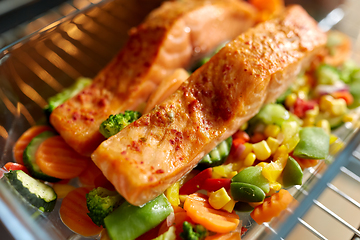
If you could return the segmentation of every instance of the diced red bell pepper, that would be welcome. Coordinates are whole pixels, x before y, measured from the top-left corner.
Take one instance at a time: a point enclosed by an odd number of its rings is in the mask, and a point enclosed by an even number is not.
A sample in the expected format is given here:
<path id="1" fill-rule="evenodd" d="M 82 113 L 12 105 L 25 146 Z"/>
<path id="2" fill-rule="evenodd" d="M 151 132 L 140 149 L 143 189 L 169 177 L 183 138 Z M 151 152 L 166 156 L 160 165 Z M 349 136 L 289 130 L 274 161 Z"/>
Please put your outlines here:
<path id="1" fill-rule="evenodd" d="M 209 191 L 216 191 L 222 188 L 223 187 L 227 190 L 229 190 L 230 189 L 231 179 L 223 178 L 216 179 L 208 178 L 210 179 L 206 179 L 202 186 L 202 189 Z"/>
<path id="2" fill-rule="evenodd" d="M 21 164 L 12 162 L 9 162 L 5 164 L 4 167 L 5 169 L 9 171 L 10 170 L 21 170 L 26 173 L 29 174 L 29 172 L 25 166 Z"/>
<path id="3" fill-rule="evenodd" d="M 246 142 L 249 142 L 250 138 L 248 134 L 244 131 L 238 130 L 240 131 L 235 132 L 232 137 L 233 139 L 233 145 L 234 143 L 235 142 L 242 143 L 242 144 Z"/>
<path id="4" fill-rule="evenodd" d="M 179 193 L 182 195 L 188 195 L 194 193 L 198 190 L 202 189 L 202 186 L 206 179 L 207 179 L 211 178 L 212 174 L 212 168 L 207 168 L 188 181 L 180 188 Z"/>
<path id="5" fill-rule="evenodd" d="M 317 103 L 313 100 L 306 101 L 300 98 L 297 98 L 293 108 L 291 109 L 294 114 L 300 118 L 302 118 L 305 116 L 305 112 L 309 110 L 314 109 Z"/>

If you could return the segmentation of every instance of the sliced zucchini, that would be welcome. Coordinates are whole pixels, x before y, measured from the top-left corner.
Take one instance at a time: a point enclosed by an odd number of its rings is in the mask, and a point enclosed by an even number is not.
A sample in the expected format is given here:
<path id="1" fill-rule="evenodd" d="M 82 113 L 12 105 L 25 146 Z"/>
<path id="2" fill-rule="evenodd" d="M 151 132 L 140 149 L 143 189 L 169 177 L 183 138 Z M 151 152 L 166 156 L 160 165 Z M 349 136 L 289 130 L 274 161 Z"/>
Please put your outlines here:
<path id="1" fill-rule="evenodd" d="M 204 156 L 200 162 L 199 161 L 198 168 L 204 169 L 202 168 L 205 168 L 212 167 L 220 165 L 224 163 L 228 155 L 229 155 L 232 143 L 232 137 L 230 137 L 223 141 L 219 144 L 212 150 L 206 155 Z"/>
<path id="2" fill-rule="evenodd" d="M 11 186 L 15 188 L 19 194 L 31 204 L 36 207 L 40 210 L 45 212 L 49 212 L 53 210 L 56 204 L 57 196 L 53 188 L 31 177 L 27 174 L 20 170 L 13 170 L 15 171 L 10 170 L 10 172 L 4 174 L 10 182 Z"/>
<path id="3" fill-rule="evenodd" d="M 56 135 L 54 133 L 50 131 L 45 131 L 34 137 L 25 149 L 23 155 L 23 161 L 25 166 L 29 171 L 31 176 L 37 179 L 38 179 L 50 182 L 56 182 L 60 180 L 60 179 L 50 176 L 42 172 L 40 168 L 36 163 L 35 155 L 37 150 L 42 142 L 48 138 Z"/>

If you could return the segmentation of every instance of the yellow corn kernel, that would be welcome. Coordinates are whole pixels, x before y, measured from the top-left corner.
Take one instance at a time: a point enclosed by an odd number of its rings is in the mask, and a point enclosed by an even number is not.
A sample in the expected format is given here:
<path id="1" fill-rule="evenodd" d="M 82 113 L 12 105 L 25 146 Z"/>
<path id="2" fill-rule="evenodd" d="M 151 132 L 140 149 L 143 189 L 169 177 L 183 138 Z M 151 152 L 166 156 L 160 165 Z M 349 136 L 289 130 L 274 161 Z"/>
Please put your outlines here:
<path id="1" fill-rule="evenodd" d="M 224 187 L 222 187 L 222 188 L 214 192 L 210 193 L 209 198 L 209 204 L 215 209 L 220 209 L 226 205 L 231 199 Z"/>
<path id="2" fill-rule="evenodd" d="M 271 155 L 271 150 L 268 145 L 266 141 L 265 140 L 261 140 L 263 141 L 253 144 L 253 150 L 255 154 L 257 159 L 262 161 L 268 159 Z"/>
<path id="3" fill-rule="evenodd" d="M 309 117 L 307 115 L 303 121 L 303 125 L 301 126 L 305 127 L 309 127 L 314 126 L 315 122 L 315 118 L 313 117 Z"/>
<path id="4" fill-rule="evenodd" d="M 188 196 L 189 195 L 179 195 L 180 202 L 183 203 L 184 203 L 186 199 Z"/>
<path id="5" fill-rule="evenodd" d="M 279 126 L 274 124 L 269 124 L 271 125 L 267 125 L 264 131 L 265 136 L 267 137 L 271 137 L 276 138 L 280 131 L 281 130 Z"/>
<path id="6" fill-rule="evenodd" d="M 230 213 L 232 213 L 236 202 L 232 199 L 222 207 L 222 209 Z"/>
<path id="7" fill-rule="evenodd" d="M 330 113 L 334 116 L 340 116 L 346 113 L 347 111 L 347 105 L 345 100 L 340 98 L 338 99 L 334 99 L 332 102 L 330 109 Z"/>
<path id="8" fill-rule="evenodd" d="M 255 154 L 251 152 L 251 153 L 248 154 L 244 161 L 244 165 L 247 166 L 252 166 L 252 165 L 256 159 L 256 155 Z"/>
<path id="9" fill-rule="evenodd" d="M 277 139 L 272 137 L 268 137 L 268 139 L 266 141 L 271 151 L 271 154 L 274 154 L 278 148 L 280 144 L 278 140 Z"/>
<path id="10" fill-rule="evenodd" d="M 298 98 L 302 99 L 306 99 L 307 97 L 307 95 L 305 91 L 301 90 L 300 89 L 297 93 Z"/>
<path id="11" fill-rule="evenodd" d="M 179 182 L 176 182 L 167 189 L 165 193 L 166 196 L 172 206 L 178 206 L 180 204 L 179 191 L 180 186 Z"/>
<path id="12" fill-rule="evenodd" d="M 319 107 L 318 105 L 314 105 L 316 106 L 312 109 L 305 112 L 306 116 L 306 117 L 310 117 L 315 118 L 319 113 Z"/>
<path id="13" fill-rule="evenodd" d="M 329 121 L 325 119 L 321 119 L 323 120 L 319 120 L 316 124 L 316 126 L 321 128 L 324 129 L 325 132 L 330 135 L 331 131 L 331 129 Z"/>
<path id="14" fill-rule="evenodd" d="M 269 185 L 270 189 L 272 189 L 276 191 L 280 190 L 282 186 L 281 185 L 280 183 L 276 182 L 271 182 Z"/>
<path id="15" fill-rule="evenodd" d="M 319 107 L 321 111 L 326 112 L 331 108 L 332 103 L 334 100 L 335 99 L 331 96 L 329 95 L 325 95 L 320 98 Z"/>
<path id="16" fill-rule="evenodd" d="M 241 131 L 245 131 L 246 130 L 248 126 L 248 122 L 247 122 L 243 124 L 240 128 Z"/>
<path id="17" fill-rule="evenodd" d="M 285 106 L 289 108 L 294 106 L 295 103 L 297 99 L 297 95 L 294 93 L 290 93 L 292 94 L 287 95 L 285 99 Z"/>
<path id="18" fill-rule="evenodd" d="M 244 160 L 251 151 L 252 153 L 253 148 L 253 144 L 249 143 L 244 143 L 245 148 L 240 157 L 240 160 Z"/>
<path id="19" fill-rule="evenodd" d="M 68 193 L 76 188 L 77 187 L 71 186 L 73 185 L 66 184 L 54 183 L 56 184 L 52 184 L 54 185 L 52 186 L 59 199 L 64 198 Z"/>
<path id="20" fill-rule="evenodd" d="M 356 121 L 358 117 L 357 118 L 356 114 L 350 113 L 349 114 L 345 114 L 342 120 L 344 121 L 342 122 L 352 122 Z"/>
<path id="21" fill-rule="evenodd" d="M 263 200 L 262 202 L 248 202 L 248 203 L 251 207 L 256 208 L 258 206 L 263 204 Z"/>

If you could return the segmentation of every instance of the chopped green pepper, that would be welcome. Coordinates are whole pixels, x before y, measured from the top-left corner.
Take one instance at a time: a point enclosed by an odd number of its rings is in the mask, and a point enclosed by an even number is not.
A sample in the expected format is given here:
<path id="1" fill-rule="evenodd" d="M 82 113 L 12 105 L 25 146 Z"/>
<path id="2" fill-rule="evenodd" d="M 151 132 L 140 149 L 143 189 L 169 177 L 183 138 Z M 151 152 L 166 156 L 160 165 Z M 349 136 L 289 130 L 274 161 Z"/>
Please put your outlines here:
<path id="1" fill-rule="evenodd" d="M 293 155 L 297 157 L 308 159 L 322 159 L 326 158 L 329 153 L 329 136 L 322 128 L 316 127 L 306 127 L 301 129 L 299 133 L 300 139 L 299 143 L 297 145 L 294 150 Z"/>
<path id="2" fill-rule="evenodd" d="M 161 194 L 160 196 L 140 207 L 131 205 L 127 202 L 124 203 L 113 212 L 107 216 L 104 220 L 106 228 L 108 231 L 109 235 L 112 240 L 127 240 L 134 239 L 160 224 L 173 210 L 172 206 L 164 195 L 165 194 Z"/>
<path id="3" fill-rule="evenodd" d="M 253 166 L 251 166 L 244 169 L 234 176 L 231 181 L 234 182 L 239 182 L 248 183 L 256 186 L 260 188 L 266 193 L 268 193 L 270 189 L 269 186 L 269 181 L 263 176 L 261 167 Z"/>
<path id="4" fill-rule="evenodd" d="M 302 183 L 303 172 L 300 166 L 296 160 L 290 156 L 289 157 L 285 167 L 282 174 L 283 174 L 283 178 L 282 179 L 284 188 L 285 187 L 290 187 L 296 185 L 301 185 Z"/>
<path id="5" fill-rule="evenodd" d="M 251 184 L 239 182 L 232 182 L 230 186 L 231 194 L 232 196 L 235 201 L 252 202 L 260 202 L 264 200 L 265 196 L 265 192 L 259 187 Z"/>

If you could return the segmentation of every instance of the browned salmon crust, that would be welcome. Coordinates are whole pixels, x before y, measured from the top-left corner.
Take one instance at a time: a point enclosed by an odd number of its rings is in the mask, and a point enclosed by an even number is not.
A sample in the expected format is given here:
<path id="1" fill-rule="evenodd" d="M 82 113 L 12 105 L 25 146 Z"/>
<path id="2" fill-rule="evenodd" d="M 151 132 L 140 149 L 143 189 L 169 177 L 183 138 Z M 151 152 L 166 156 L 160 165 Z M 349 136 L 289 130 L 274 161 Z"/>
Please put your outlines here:
<path id="1" fill-rule="evenodd" d="M 303 70 L 307 67 L 315 54 L 325 45 L 326 35 L 318 29 L 317 24 L 300 6 L 290 6 L 282 18 L 271 20 L 261 24 L 241 35 L 229 43 L 204 65 L 189 77 L 187 81 L 172 95 L 164 102 L 116 135 L 103 142 L 92 155 L 92 159 L 105 175 L 113 184 L 118 192 L 134 205 L 141 205 L 154 198 L 194 167 L 203 156 L 219 143 L 234 133 L 244 123 L 257 113 L 263 103 L 273 101 L 296 77 Z"/>
<path id="2" fill-rule="evenodd" d="M 123 49 L 95 78 L 93 84 L 86 88 L 80 93 L 54 110 L 50 117 L 50 122 L 70 146 L 80 153 L 89 156 L 104 139 L 98 130 L 100 125 L 110 114 L 114 114 L 128 110 L 132 110 L 145 101 L 161 80 L 175 69 L 181 67 L 186 67 L 193 59 L 223 42 L 232 39 L 254 25 L 256 12 L 252 6 L 239 0 L 185 0 L 181 1 L 166 2 L 157 10 L 151 13 L 143 24 L 131 30 L 129 41 Z"/>

